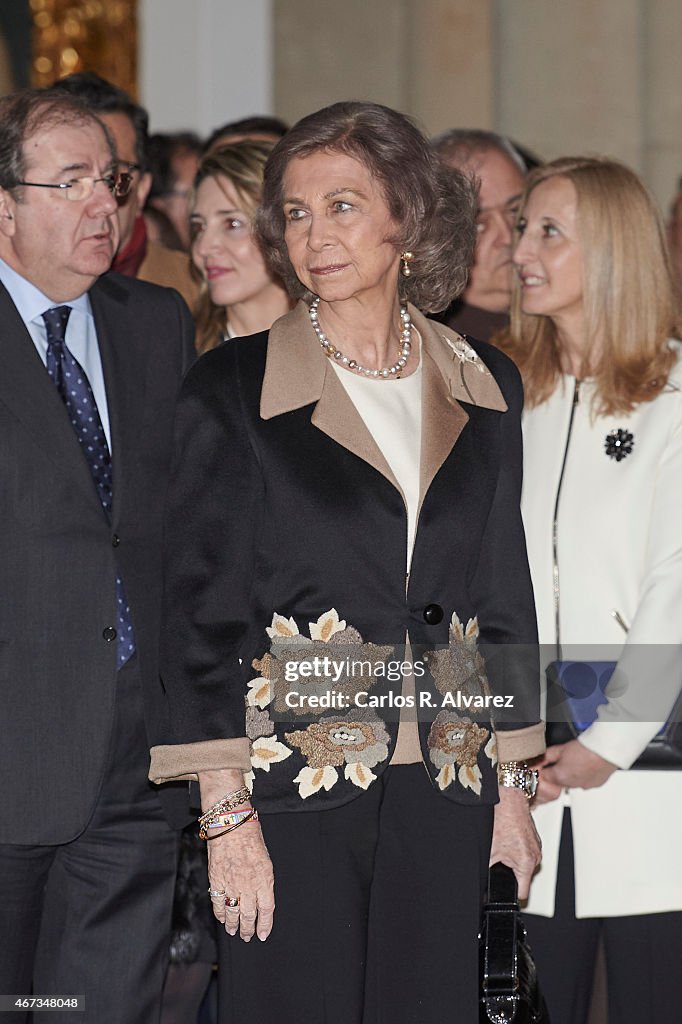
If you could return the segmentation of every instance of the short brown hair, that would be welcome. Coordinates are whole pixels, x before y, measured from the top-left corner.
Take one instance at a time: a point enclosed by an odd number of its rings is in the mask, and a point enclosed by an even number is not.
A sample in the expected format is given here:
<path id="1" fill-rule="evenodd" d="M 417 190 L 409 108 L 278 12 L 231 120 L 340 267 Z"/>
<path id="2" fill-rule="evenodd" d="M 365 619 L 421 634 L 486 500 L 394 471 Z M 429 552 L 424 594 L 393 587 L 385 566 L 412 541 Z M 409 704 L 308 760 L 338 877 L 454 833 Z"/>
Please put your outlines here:
<path id="1" fill-rule="evenodd" d="M 600 344 L 601 356 L 598 365 L 588 368 L 597 383 L 594 413 L 609 414 L 630 412 L 638 403 L 652 400 L 665 388 L 675 358 L 667 339 L 680 336 L 680 323 L 674 281 L 662 221 L 654 201 L 635 172 L 613 159 L 594 157 L 566 157 L 535 169 L 529 174 L 520 206 L 521 219 L 530 193 L 540 183 L 554 177 L 566 178 L 575 186 L 580 230 L 583 246 L 583 304 L 588 358 L 590 345 Z M 516 279 L 513 286 L 510 328 L 494 341 L 515 360 L 523 376 L 527 406 L 534 407 L 547 400 L 558 385 L 562 371 L 560 351 L 555 326 L 548 316 L 523 314 L 520 284 Z"/>
<path id="2" fill-rule="evenodd" d="M 408 117 L 383 105 L 365 102 L 339 102 L 301 119 L 276 145 L 266 166 L 261 207 L 257 219 L 258 230 L 272 268 L 283 280 L 293 297 L 312 297 L 296 276 L 289 259 L 284 239 L 285 225 L 282 190 L 283 179 L 289 160 L 322 150 L 340 152 L 359 160 L 380 185 L 399 234 L 391 240 L 398 249 L 413 252 L 410 277 L 400 276 L 400 296 L 427 312 L 442 310 L 464 289 L 475 246 L 477 190 L 469 177 L 441 163 L 426 139 Z"/>

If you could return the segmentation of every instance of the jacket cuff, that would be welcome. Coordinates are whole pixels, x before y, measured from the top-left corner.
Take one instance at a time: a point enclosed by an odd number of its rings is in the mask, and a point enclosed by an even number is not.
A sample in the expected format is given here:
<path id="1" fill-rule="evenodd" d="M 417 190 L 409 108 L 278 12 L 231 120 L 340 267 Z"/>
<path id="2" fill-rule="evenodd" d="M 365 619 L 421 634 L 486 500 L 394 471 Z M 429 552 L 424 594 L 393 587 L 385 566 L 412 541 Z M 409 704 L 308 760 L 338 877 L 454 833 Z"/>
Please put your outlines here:
<path id="1" fill-rule="evenodd" d="M 496 735 L 498 758 L 499 762 L 516 761 L 527 761 L 543 754 L 545 750 L 545 722 L 539 722 L 533 725 L 519 729 L 507 730 L 497 730 Z"/>
<path id="2" fill-rule="evenodd" d="M 579 742 L 591 751 L 621 769 L 629 769 L 665 723 L 611 721 L 607 722 L 596 721 L 578 737 Z"/>
<path id="3" fill-rule="evenodd" d="M 151 749 L 151 762 L 148 778 L 154 783 L 159 784 L 164 782 L 186 780 L 197 781 L 199 772 L 224 769 L 237 769 L 248 773 L 251 769 L 249 740 L 245 737 L 213 740 L 185 744 L 156 746 Z"/>

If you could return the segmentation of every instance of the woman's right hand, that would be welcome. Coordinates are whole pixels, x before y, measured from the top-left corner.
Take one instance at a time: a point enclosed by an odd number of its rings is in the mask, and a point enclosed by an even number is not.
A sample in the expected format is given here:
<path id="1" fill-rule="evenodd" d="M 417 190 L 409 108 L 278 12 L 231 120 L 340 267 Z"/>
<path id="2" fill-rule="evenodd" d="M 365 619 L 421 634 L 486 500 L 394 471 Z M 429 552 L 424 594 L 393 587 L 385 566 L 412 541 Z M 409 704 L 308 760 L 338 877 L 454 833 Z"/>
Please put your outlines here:
<path id="1" fill-rule="evenodd" d="M 265 940 L 271 932 L 275 905 L 274 896 L 274 876 L 272 864 L 258 822 L 247 821 L 228 833 L 208 840 L 208 865 L 209 885 L 212 890 L 224 890 L 225 895 L 211 897 L 214 914 L 230 935 L 235 935 L 238 929 L 242 940 L 249 941 L 256 934 L 261 941 Z M 240 901 L 238 907 L 230 908 L 225 905 L 226 897 L 238 897 Z"/>
<path id="2" fill-rule="evenodd" d="M 255 932 L 263 942 L 272 930 L 274 907 L 274 877 L 272 865 L 262 834 L 260 824 L 255 821 L 246 821 L 234 829 L 207 841 L 209 883 L 210 889 L 217 891 L 224 890 L 225 895 L 211 897 L 214 913 L 229 934 L 235 935 L 238 929 L 242 939 L 249 941 Z M 202 807 L 205 811 L 227 795 L 233 794 L 244 788 L 244 774 L 238 769 L 223 769 L 199 773 Z M 232 908 L 225 907 L 226 896 L 239 898 L 239 906 Z M 248 800 L 238 805 L 238 809 L 243 809 L 252 803 Z"/>

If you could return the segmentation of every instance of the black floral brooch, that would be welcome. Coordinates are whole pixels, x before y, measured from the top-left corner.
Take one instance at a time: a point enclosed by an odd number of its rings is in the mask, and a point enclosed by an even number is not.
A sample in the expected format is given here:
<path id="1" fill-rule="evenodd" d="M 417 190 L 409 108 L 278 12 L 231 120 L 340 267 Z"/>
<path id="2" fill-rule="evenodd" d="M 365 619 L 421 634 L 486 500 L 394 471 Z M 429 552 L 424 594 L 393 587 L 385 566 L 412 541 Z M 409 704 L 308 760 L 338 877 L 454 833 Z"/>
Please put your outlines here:
<path id="1" fill-rule="evenodd" d="M 630 432 L 620 428 L 606 435 L 604 444 L 606 453 L 609 457 L 615 458 L 618 463 L 632 452 L 634 445 L 634 435 Z"/>

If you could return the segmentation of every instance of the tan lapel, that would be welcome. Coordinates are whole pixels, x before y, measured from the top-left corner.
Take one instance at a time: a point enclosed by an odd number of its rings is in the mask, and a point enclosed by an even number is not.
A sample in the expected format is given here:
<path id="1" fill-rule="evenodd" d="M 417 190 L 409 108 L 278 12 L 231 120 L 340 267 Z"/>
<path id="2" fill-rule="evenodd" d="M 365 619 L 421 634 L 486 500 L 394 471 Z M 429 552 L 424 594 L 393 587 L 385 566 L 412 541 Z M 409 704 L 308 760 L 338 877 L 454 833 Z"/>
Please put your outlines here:
<path id="1" fill-rule="evenodd" d="M 317 402 L 310 421 L 321 431 L 372 466 L 392 483 L 402 493 L 394 474 L 329 362 L 312 328 L 305 303 L 301 300 L 291 312 L 277 321 L 270 330 L 265 372 L 261 394 L 260 413 L 264 420 Z"/>
<path id="2" fill-rule="evenodd" d="M 400 490 L 397 480 L 321 348 L 309 320 L 306 303 L 300 301 L 292 312 L 275 322 L 270 332 L 260 408 L 261 417 L 266 420 L 316 402 L 311 421 L 321 431 L 372 466 Z M 493 377 L 465 340 L 455 332 L 426 318 L 413 307 L 409 307 L 412 319 L 422 338 L 422 427 L 420 485 L 420 505 L 433 479 L 452 449 L 469 417 L 459 402 L 505 411 L 507 407 Z"/>
<path id="3" fill-rule="evenodd" d="M 422 427 L 419 508 L 435 476 L 454 446 L 469 418 L 461 402 L 506 412 L 507 405 L 493 377 L 471 347 L 458 333 L 424 317 L 415 307 L 409 307 L 413 323 L 422 336 Z"/>
<path id="4" fill-rule="evenodd" d="M 444 381 L 439 369 L 424 340 L 422 351 L 422 430 L 421 441 L 419 509 L 436 474 L 450 453 L 469 418 L 468 414 L 448 393 L 444 387 Z"/>

